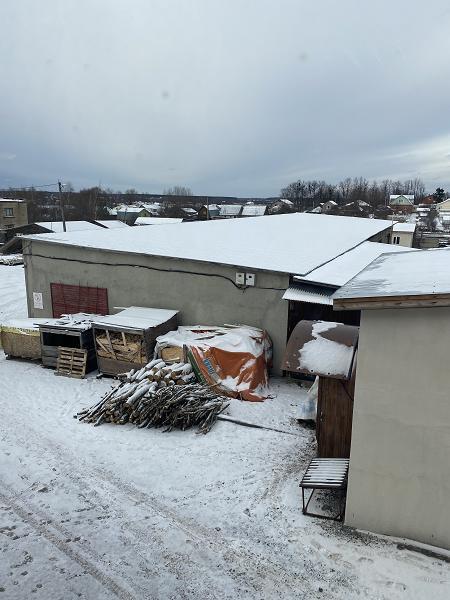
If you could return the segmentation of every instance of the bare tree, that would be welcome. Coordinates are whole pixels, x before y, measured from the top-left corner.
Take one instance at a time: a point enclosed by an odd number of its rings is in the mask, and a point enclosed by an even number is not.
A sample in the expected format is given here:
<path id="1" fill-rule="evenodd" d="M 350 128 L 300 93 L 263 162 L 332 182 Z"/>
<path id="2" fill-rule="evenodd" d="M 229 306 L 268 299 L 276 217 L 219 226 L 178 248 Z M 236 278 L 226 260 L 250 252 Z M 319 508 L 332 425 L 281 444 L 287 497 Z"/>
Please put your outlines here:
<path id="1" fill-rule="evenodd" d="M 174 186 L 164 190 L 163 194 L 165 195 L 176 196 L 180 197 L 183 196 L 193 196 L 192 192 L 190 188 L 185 186 Z"/>

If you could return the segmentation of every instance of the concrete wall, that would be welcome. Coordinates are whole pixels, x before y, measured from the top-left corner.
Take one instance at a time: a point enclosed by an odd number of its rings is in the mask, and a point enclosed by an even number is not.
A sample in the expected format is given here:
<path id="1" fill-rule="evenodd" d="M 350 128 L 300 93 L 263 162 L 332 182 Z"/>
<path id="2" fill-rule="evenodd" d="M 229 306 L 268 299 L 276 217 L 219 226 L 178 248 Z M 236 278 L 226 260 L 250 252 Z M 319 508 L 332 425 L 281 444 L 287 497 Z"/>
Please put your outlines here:
<path id="1" fill-rule="evenodd" d="M 414 237 L 414 233 L 410 232 L 408 232 L 394 231 L 392 235 L 392 244 L 394 244 L 394 238 L 399 237 L 399 241 L 398 245 L 411 248 L 413 245 Z"/>
<path id="2" fill-rule="evenodd" d="M 113 308 L 134 305 L 180 310 L 180 324 L 188 325 L 201 324 L 218 325 L 226 323 L 238 323 L 256 326 L 267 330 L 274 344 L 274 372 L 278 373 L 286 342 L 288 311 L 288 302 L 281 298 L 288 285 L 288 275 L 190 261 L 111 252 L 30 241 L 25 241 L 24 254 L 29 316 L 37 317 L 52 316 L 50 284 L 55 283 L 101 287 L 107 288 L 110 312 L 118 312 Z M 244 291 L 236 288 L 228 278 L 234 282 L 236 271 L 255 272 L 257 285 Z M 43 310 L 33 308 L 32 291 L 43 293 Z M 188 274 L 164 272 L 142 267 L 151 267 L 155 269 L 177 269 L 185 271 L 194 271 L 199 274 Z M 119 266 L 113 263 L 129 263 L 131 266 Z M 82 260 L 93 264 L 75 262 Z"/>
<path id="3" fill-rule="evenodd" d="M 450 488 L 450 377 L 449 361 L 450 339 L 450 307 L 434 308 L 371 310 L 362 311 L 355 396 L 346 519 L 348 525 L 386 534 L 409 538 L 450 549 L 450 515 L 449 510 Z"/>

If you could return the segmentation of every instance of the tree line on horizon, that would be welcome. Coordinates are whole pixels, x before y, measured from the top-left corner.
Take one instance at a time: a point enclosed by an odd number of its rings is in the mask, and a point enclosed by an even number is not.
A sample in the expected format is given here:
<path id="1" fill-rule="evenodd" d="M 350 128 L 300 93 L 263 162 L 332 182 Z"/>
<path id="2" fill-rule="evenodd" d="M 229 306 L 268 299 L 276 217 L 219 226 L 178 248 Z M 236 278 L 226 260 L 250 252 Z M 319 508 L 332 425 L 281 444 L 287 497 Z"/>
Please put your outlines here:
<path id="1" fill-rule="evenodd" d="M 300 179 L 284 187 L 280 192 L 280 197 L 292 200 L 297 211 L 308 210 L 317 206 L 321 203 L 331 200 L 341 205 L 357 201 L 365 201 L 373 207 L 386 206 L 389 202 L 389 196 L 393 194 L 415 195 L 415 203 L 419 203 L 427 194 L 425 185 L 420 178 L 409 179 L 404 181 L 388 179 L 380 181 L 370 181 L 362 177 L 352 178 L 348 177 L 335 184 L 330 184 L 323 180 L 304 180 Z M 446 198 L 443 188 L 438 188 Z"/>
<path id="2" fill-rule="evenodd" d="M 299 212 L 315 208 L 321 203 L 333 200 L 340 206 L 360 199 L 375 208 L 388 205 L 390 194 L 413 194 L 417 204 L 427 195 L 425 185 L 419 177 L 403 181 L 387 179 L 379 182 L 375 181 L 370 182 L 363 177 L 347 178 L 336 184 L 330 184 L 323 180 L 298 180 L 284 187 L 280 192 L 280 197 L 291 200 L 294 205 L 294 210 Z M 70 183 L 65 185 L 62 194 L 62 199 L 65 206 L 66 220 L 81 220 L 106 219 L 110 218 L 107 209 L 121 203 L 128 204 L 139 202 L 153 202 L 161 199 L 165 208 L 160 216 L 177 216 L 181 206 L 192 207 L 198 210 L 206 201 L 206 197 L 194 195 L 189 187 L 183 186 L 175 186 L 164 190 L 163 194 L 141 193 L 131 187 L 124 192 L 96 186 L 75 191 Z M 61 219 L 59 204 L 60 199 L 58 191 L 44 191 L 34 188 L 8 188 L 0 191 L 0 196 L 25 199 L 28 201 L 28 214 L 30 222 Z M 210 196 L 210 201 L 215 202 L 219 200 L 223 203 L 239 202 L 239 198 Z M 433 194 L 438 201 L 450 196 L 441 187 Z M 254 202 L 274 200 L 274 198 L 253 198 Z"/>

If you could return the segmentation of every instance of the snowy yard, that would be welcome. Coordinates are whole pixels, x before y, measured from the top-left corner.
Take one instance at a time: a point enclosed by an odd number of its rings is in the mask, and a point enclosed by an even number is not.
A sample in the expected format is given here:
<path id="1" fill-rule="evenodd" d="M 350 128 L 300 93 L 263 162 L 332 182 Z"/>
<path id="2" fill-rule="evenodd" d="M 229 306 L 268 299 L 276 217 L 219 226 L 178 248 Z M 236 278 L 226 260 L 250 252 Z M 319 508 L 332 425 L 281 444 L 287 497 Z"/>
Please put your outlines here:
<path id="1" fill-rule="evenodd" d="M 92 404 L 112 385 L 110 380 L 91 377 L 80 381 L 55 376 L 52 371 L 26 361 L 6 360 L 0 349 L 1 420 L 0 425 L 0 545 L 0 590 L 6 599 L 38 599 L 175 598 L 249 598 L 253 599 L 298 598 L 444 599 L 450 596 L 449 565 L 440 560 L 397 548 L 395 543 L 348 530 L 344 525 L 303 516 L 298 482 L 315 449 L 314 432 L 299 426 L 294 419 L 296 407 L 306 393 L 296 385 L 278 379 L 271 384 L 274 397 L 263 403 L 230 402 L 230 416 L 279 429 L 284 433 L 219 422 L 206 437 L 192 431 L 167 433 L 157 430 L 108 425 L 97 427 L 78 423 L 72 416 L 81 407 Z M 26 316 L 22 267 L 0 266 L 0 319 Z"/>

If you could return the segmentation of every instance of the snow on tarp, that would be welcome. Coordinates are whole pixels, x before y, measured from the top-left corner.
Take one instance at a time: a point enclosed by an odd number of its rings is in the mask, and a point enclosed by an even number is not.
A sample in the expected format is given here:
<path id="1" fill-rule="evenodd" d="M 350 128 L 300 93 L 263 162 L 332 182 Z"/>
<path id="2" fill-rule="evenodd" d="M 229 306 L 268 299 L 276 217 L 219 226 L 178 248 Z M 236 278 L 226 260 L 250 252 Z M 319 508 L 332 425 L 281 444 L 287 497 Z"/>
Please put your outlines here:
<path id="1" fill-rule="evenodd" d="M 106 250 L 176 258 L 272 271 L 276 272 L 303 275 L 357 246 L 379 232 L 391 227 L 391 221 L 304 213 L 237 219 L 223 219 L 183 223 L 153 227 L 150 236 L 146 227 L 133 227 L 121 230 L 107 230 L 99 227 L 96 231 L 80 231 L 69 234 L 59 233 L 24 236 L 29 239 L 85 248 L 97 248 Z"/>
<path id="2" fill-rule="evenodd" d="M 359 327 L 344 325 L 336 322 L 314 321 L 303 320 L 296 325 L 288 341 L 282 368 L 287 371 L 304 373 L 339 379 L 350 379 L 359 332 Z"/>
<path id="3" fill-rule="evenodd" d="M 236 326 L 226 325 L 221 327 L 196 326 L 192 327 L 179 327 L 177 331 L 166 334 L 157 338 L 156 350 L 159 354 L 164 347 L 173 346 L 186 348 L 187 354 L 197 376 L 201 380 L 213 386 L 220 392 L 230 396 L 252 401 L 261 401 L 269 395 L 267 368 L 271 366 L 272 356 L 272 343 L 266 332 L 258 328 L 242 325 Z"/>

